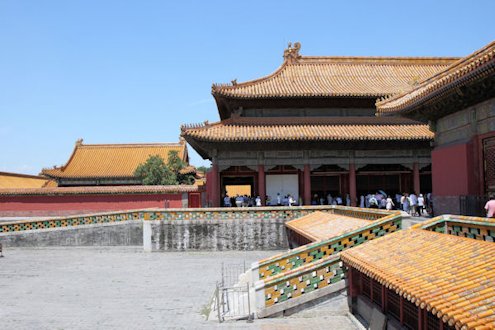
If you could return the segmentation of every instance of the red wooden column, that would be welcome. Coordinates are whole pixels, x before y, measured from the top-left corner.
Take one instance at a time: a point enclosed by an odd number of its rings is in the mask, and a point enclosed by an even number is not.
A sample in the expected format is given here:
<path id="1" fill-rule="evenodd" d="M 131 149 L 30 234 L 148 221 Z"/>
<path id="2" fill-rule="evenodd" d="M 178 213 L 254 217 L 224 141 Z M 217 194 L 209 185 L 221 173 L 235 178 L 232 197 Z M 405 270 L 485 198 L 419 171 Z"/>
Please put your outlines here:
<path id="1" fill-rule="evenodd" d="M 419 165 L 416 161 L 413 165 L 413 185 L 415 194 L 418 195 L 420 194 L 420 180 L 419 169 Z"/>
<path id="2" fill-rule="evenodd" d="M 355 164 L 351 163 L 350 165 L 349 163 L 349 193 L 351 201 L 351 206 L 356 206 L 357 195 L 356 190 L 356 177 Z"/>
<path id="3" fill-rule="evenodd" d="M 215 207 L 219 207 L 220 205 L 220 188 L 219 171 L 218 164 L 214 161 L 213 160 L 211 171 L 212 171 L 211 178 L 212 182 L 210 188 L 211 186 L 211 198 L 212 206 Z"/>
<path id="4" fill-rule="evenodd" d="M 266 195 L 266 191 L 265 174 L 265 170 L 264 165 L 258 165 L 258 193 L 261 199 L 262 205 L 265 205 Z"/>
<path id="5" fill-rule="evenodd" d="M 304 204 L 307 205 L 311 205 L 311 182 L 310 169 L 310 165 L 305 163 L 304 168 Z"/>

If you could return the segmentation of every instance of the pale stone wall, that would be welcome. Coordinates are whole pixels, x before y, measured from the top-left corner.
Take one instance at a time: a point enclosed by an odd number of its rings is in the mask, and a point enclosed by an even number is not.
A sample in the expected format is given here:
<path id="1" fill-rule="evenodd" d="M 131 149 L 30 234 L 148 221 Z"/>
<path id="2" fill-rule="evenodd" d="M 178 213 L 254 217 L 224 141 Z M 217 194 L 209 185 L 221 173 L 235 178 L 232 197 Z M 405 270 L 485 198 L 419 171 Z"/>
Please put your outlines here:
<path id="1" fill-rule="evenodd" d="M 493 98 L 488 100 L 446 116 L 438 120 L 436 124 L 436 133 L 435 144 L 439 146 L 448 144 L 466 142 L 474 136 L 487 133 L 495 130 L 495 98 Z"/>

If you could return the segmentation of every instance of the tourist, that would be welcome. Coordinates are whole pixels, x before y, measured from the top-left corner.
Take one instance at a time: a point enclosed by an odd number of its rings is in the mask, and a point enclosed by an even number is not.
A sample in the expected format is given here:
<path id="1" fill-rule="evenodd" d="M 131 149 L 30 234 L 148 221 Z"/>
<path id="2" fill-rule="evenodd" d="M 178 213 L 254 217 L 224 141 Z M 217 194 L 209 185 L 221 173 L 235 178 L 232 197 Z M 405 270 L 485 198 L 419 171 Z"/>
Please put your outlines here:
<path id="1" fill-rule="evenodd" d="M 395 205 L 393 202 L 392 198 L 389 195 L 386 200 L 386 207 L 385 207 L 388 211 L 392 210 Z"/>
<path id="2" fill-rule="evenodd" d="M 490 199 L 486 204 L 485 207 L 484 207 L 487 213 L 487 215 L 485 215 L 489 218 L 493 218 L 495 214 L 495 196 L 491 194 Z"/>
<path id="3" fill-rule="evenodd" d="M 402 208 L 401 201 L 402 195 L 398 193 L 396 193 L 395 198 L 397 205 L 401 206 L 400 207 L 401 210 Z"/>
<path id="4" fill-rule="evenodd" d="M 289 194 L 288 197 L 288 206 L 291 207 L 293 206 L 295 202 L 292 196 Z"/>
<path id="5" fill-rule="evenodd" d="M 377 193 L 376 192 L 375 197 L 377 201 L 377 204 L 380 206 L 382 203 L 382 199 L 383 201 L 384 197 L 381 193 Z"/>
<path id="6" fill-rule="evenodd" d="M 365 201 L 365 206 L 366 208 L 370 208 L 370 204 L 369 201 L 371 198 L 371 194 L 368 193 L 366 196 Z"/>
<path id="7" fill-rule="evenodd" d="M 365 199 L 364 195 L 361 195 L 360 198 L 360 208 L 364 208 L 365 206 Z"/>
<path id="8" fill-rule="evenodd" d="M 378 208 L 378 202 L 375 196 L 376 195 L 371 195 L 369 201 L 369 208 Z"/>
<path id="9" fill-rule="evenodd" d="M 314 194 L 312 201 L 312 205 L 318 205 L 319 201 L 318 194 Z"/>
<path id="10" fill-rule="evenodd" d="M 332 205 L 333 203 L 333 198 L 331 194 L 332 193 L 328 193 L 327 197 L 327 201 L 328 205 Z"/>
<path id="11" fill-rule="evenodd" d="M 242 197 L 239 195 L 237 195 L 235 201 L 236 207 L 242 207 L 243 201 L 243 197 Z"/>
<path id="12" fill-rule="evenodd" d="M 431 214 L 433 213 L 432 210 L 433 205 L 432 202 L 432 195 L 431 193 L 427 193 L 425 197 L 426 197 L 426 202 L 425 200 L 426 208 L 426 212 L 427 214 Z"/>
<path id="13" fill-rule="evenodd" d="M 387 202 L 386 198 L 382 198 L 379 202 L 379 208 L 382 209 L 386 209 Z"/>
<path id="14" fill-rule="evenodd" d="M 422 194 L 419 194 L 418 201 L 418 211 L 420 217 L 421 215 L 422 217 L 425 206 L 425 202 L 424 198 Z"/>
<path id="15" fill-rule="evenodd" d="M 343 205 L 343 201 L 340 195 L 336 197 L 336 204 L 339 205 Z"/>
<path id="16" fill-rule="evenodd" d="M 410 204 L 411 216 L 417 216 L 417 208 L 418 200 L 416 195 L 414 194 L 416 193 L 411 193 L 409 197 Z"/>
<path id="17" fill-rule="evenodd" d="M 282 199 L 279 192 L 278 194 L 277 192 L 277 206 L 281 206 L 282 204 Z"/>
<path id="18" fill-rule="evenodd" d="M 350 206 L 351 204 L 351 199 L 349 194 L 346 194 L 346 206 Z"/>
<path id="19" fill-rule="evenodd" d="M 409 198 L 407 193 L 404 193 L 404 194 L 401 200 L 401 203 L 403 211 L 409 213 L 410 209 L 410 205 Z"/>
<path id="20" fill-rule="evenodd" d="M 224 198 L 224 207 L 229 207 L 233 206 L 231 204 L 230 198 L 227 193 Z"/>
<path id="21" fill-rule="evenodd" d="M 256 205 L 257 207 L 261 207 L 262 206 L 261 201 L 261 200 L 260 196 L 257 196 L 256 199 Z"/>

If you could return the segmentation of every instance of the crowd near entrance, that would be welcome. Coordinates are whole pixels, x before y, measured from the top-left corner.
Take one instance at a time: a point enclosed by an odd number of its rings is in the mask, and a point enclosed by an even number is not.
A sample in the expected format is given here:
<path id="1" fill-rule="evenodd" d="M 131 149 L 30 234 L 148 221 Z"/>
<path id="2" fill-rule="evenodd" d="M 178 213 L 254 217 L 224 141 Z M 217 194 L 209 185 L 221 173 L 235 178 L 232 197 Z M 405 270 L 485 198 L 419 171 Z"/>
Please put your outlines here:
<path id="1" fill-rule="evenodd" d="M 412 169 L 400 164 L 370 164 L 353 168 L 334 165 L 323 165 L 309 170 L 309 183 L 307 179 L 307 167 L 302 169 L 289 165 L 272 167 L 266 170 L 262 168 L 253 168 L 245 166 L 232 166 L 221 172 L 221 205 L 228 207 L 283 206 L 310 205 L 341 205 L 365 207 L 365 208 L 400 209 L 417 216 L 425 215 L 432 212 L 431 191 L 431 165 L 414 165 Z M 309 199 L 305 200 L 307 188 L 310 193 Z"/>

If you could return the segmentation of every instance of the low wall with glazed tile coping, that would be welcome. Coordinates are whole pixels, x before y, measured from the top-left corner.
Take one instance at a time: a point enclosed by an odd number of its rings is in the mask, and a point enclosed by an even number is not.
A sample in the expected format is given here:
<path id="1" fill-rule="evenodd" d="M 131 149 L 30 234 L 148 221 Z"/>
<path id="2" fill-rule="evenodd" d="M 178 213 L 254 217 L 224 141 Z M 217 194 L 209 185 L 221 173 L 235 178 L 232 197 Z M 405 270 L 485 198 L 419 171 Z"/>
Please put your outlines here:
<path id="1" fill-rule="evenodd" d="M 428 230 L 458 236 L 479 240 L 495 242 L 495 219 L 491 218 L 474 217 L 457 215 L 443 215 L 431 219 L 422 223 L 416 224 L 412 228 Z"/>
<path id="2" fill-rule="evenodd" d="M 291 220 L 303 216 L 317 210 L 332 212 L 334 206 L 305 206 L 301 207 L 270 207 L 248 208 L 207 208 L 165 209 L 133 210 L 61 217 L 46 218 L 41 220 L 30 220 L 6 222 L 0 223 L 0 233 L 8 233 L 33 230 L 101 224 L 135 220 L 163 220 L 168 221 L 197 220 L 201 221 L 214 220 L 252 219 L 265 220 L 274 219 Z"/>
<path id="3" fill-rule="evenodd" d="M 221 208 L 153 209 L 114 212 L 7 222 L 0 222 L 0 242 L 4 242 L 6 246 L 99 245 L 142 244 L 149 250 L 166 250 L 171 251 L 196 249 L 219 250 L 287 249 L 288 245 L 284 225 L 285 221 L 301 217 L 315 211 L 334 212 L 334 206 L 306 206 L 300 207 Z M 136 239 L 136 233 L 131 233 L 132 239 L 126 239 L 129 235 L 128 227 L 134 223 L 132 227 L 134 231 L 141 233 L 140 243 Z"/>
<path id="4" fill-rule="evenodd" d="M 251 270 L 251 279 L 255 284 L 255 298 L 258 317 L 265 317 L 296 306 L 299 300 L 309 301 L 344 288 L 344 284 L 340 285 L 344 277 L 344 269 L 340 257 L 340 252 L 344 250 L 396 231 L 402 229 L 402 216 L 400 212 L 391 212 L 349 208 L 345 209 L 340 208 L 335 210 L 340 214 L 372 220 L 375 220 L 370 224 L 325 241 L 308 244 L 254 264 Z M 301 297 L 293 302 L 292 299 Z M 307 298 L 302 298 L 304 294 Z"/>
<path id="5" fill-rule="evenodd" d="M 332 255 L 351 247 L 361 244 L 367 241 L 401 229 L 402 227 L 402 217 L 400 212 L 392 212 L 346 207 L 337 207 L 334 212 L 344 215 L 374 221 L 367 225 L 345 233 L 339 236 L 330 239 L 308 244 L 291 250 L 287 252 L 262 260 L 257 263 L 253 264 L 253 279 L 254 281 L 283 273 L 304 265 Z"/>
<path id="6" fill-rule="evenodd" d="M 286 304 L 296 298 L 304 296 L 309 296 L 319 290 L 323 292 L 344 279 L 344 274 L 343 265 L 340 259 L 340 255 L 338 254 L 307 265 L 304 267 L 274 276 L 264 281 L 260 281 L 256 283 L 255 288 L 257 317 L 265 317 L 283 311 L 285 308 L 280 309 L 281 305 Z"/>

